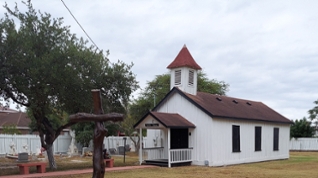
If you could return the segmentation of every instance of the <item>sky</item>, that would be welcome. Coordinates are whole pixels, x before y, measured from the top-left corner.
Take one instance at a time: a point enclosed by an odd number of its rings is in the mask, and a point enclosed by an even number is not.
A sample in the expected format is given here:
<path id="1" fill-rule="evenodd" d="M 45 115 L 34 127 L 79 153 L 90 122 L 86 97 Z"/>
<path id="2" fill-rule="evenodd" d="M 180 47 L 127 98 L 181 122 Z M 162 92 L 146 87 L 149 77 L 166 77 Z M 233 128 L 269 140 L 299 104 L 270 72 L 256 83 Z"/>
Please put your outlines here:
<path id="1" fill-rule="evenodd" d="M 70 30 L 79 37 L 88 38 L 65 7 L 63 1 L 96 45 L 101 49 L 110 51 L 109 59 L 113 62 L 120 60 L 126 63 L 134 63 L 132 70 L 135 74 L 141 88 L 145 87 L 147 82 L 153 80 L 155 76 L 169 72 L 166 67 L 173 61 L 181 49 L 185 45 L 208 78 L 226 82 L 229 86 L 228 96 L 262 102 L 284 116 L 293 120 L 308 117 L 308 110 L 315 106 L 313 102 L 318 99 L 318 34 L 318 1 L 314 0 L 261 0 L 257 1 L 237 0 L 203 0 L 197 1 L 187 0 L 59 0 L 33 0 L 32 4 L 35 9 L 51 14 L 53 18 L 64 17 L 64 26 L 70 26 Z M 20 1 L 16 1 L 20 10 L 26 10 L 25 6 Z M 4 17 L 5 9 L 0 7 L 0 18 Z M 14 7 L 14 0 L 7 0 L 9 7 Z M 136 99 L 140 90 L 133 94 Z M 4 6 L 5 0 L 0 0 L 0 4 Z"/>

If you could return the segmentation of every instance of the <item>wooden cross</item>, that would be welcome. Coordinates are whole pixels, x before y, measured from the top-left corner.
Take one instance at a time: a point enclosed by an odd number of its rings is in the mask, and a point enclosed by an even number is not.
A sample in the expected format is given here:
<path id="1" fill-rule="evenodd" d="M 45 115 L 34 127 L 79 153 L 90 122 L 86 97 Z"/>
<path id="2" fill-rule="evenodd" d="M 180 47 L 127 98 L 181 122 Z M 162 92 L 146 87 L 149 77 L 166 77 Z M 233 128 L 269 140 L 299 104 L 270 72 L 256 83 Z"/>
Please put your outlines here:
<path id="1" fill-rule="evenodd" d="M 123 114 L 115 113 L 104 114 L 102 107 L 101 97 L 100 90 L 96 89 L 92 90 L 92 91 L 94 107 L 94 114 L 83 113 L 79 113 L 72 115 L 69 116 L 70 120 L 70 122 L 86 122 L 93 121 L 95 122 L 94 135 L 93 142 L 94 146 L 93 155 L 93 178 L 104 178 L 105 170 L 105 165 L 103 155 L 103 144 L 104 138 L 107 132 L 107 131 L 104 126 L 104 122 L 107 121 L 111 121 L 115 122 L 119 121 L 123 121 Z"/>

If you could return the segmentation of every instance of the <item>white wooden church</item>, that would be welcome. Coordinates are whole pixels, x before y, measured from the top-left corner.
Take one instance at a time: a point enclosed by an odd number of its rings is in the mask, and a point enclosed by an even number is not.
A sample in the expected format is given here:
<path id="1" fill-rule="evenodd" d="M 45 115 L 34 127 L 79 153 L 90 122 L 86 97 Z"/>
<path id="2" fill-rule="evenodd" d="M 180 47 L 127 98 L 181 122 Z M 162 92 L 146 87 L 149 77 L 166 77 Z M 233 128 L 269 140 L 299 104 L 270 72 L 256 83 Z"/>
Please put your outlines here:
<path id="1" fill-rule="evenodd" d="M 218 166 L 283 159 L 289 159 L 289 143 L 290 127 L 291 121 L 278 113 L 261 102 L 252 101 L 248 100 L 199 92 L 197 92 L 197 73 L 201 68 L 192 57 L 186 46 L 184 46 L 179 53 L 173 62 L 167 67 L 171 73 L 170 92 L 166 95 L 164 99 L 134 125 L 142 134 L 142 129 L 147 129 L 148 135 L 147 139 L 153 140 L 154 144 L 149 147 L 140 145 L 140 150 L 139 159 L 140 163 L 165 165 L 169 167 L 179 164 L 204 165 L 207 166 Z"/>

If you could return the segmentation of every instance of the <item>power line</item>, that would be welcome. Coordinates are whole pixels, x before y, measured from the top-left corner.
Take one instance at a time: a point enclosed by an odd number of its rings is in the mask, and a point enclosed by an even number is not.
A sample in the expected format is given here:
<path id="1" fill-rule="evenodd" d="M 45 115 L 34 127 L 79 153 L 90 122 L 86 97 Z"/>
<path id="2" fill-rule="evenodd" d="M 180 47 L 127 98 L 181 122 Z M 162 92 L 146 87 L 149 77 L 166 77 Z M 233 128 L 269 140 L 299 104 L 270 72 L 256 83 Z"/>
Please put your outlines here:
<path id="1" fill-rule="evenodd" d="M 81 25 L 75 17 L 67 6 L 64 2 L 63 0 L 61 0 L 61 1 L 65 7 L 69 12 L 74 19 L 80 27 L 82 30 L 94 45 L 99 51 L 100 49 L 98 47 L 88 34 Z"/>

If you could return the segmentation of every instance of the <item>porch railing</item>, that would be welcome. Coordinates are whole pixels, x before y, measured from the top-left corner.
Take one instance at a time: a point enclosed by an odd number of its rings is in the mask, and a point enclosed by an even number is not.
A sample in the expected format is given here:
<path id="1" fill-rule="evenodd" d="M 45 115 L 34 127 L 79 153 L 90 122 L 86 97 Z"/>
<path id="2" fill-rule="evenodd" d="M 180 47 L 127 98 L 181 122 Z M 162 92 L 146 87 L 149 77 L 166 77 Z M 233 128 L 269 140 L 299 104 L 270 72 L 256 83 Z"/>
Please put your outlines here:
<path id="1" fill-rule="evenodd" d="M 162 159 L 164 159 L 164 147 L 153 147 L 151 148 L 143 148 L 143 159 L 146 160 Z"/>
<path id="2" fill-rule="evenodd" d="M 190 148 L 186 148 L 188 149 L 171 149 L 170 152 L 170 163 L 179 163 L 183 162 L 192 161 L 192 150 L 194 149 Z"/>

